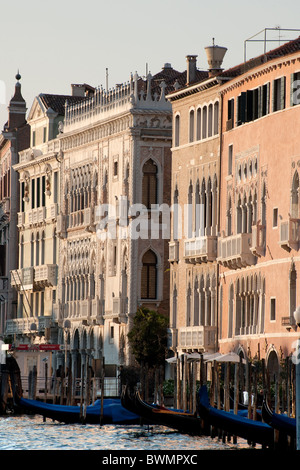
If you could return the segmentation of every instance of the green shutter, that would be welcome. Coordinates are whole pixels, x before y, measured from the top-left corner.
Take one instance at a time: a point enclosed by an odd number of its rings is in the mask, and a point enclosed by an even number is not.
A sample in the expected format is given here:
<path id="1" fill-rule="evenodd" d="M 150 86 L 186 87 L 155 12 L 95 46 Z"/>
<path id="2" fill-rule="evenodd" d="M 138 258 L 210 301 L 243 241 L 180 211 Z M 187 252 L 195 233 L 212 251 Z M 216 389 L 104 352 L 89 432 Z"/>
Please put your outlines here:
<path id="1" fill-rule="evenodd" d="M 267 89 L 266 105 L 266 114 L 269 114 L 270 112 L 270 82 L 267 83 L 266 91 Z"/>
<path id="2" fill-rule="evenodd" d="M 273 80 L 272 85 L 272 112 L 276 111 L 277 110 L 275 106 L 276 100 L 276 80 Z"/>
<path id="3" fill-rule="evenodd" d="M 286 77 L 284 76 L 285 77 L 281 77 L 280 82 L 280 110 L 285 109 L 286 93 Z"/>
<path id="4" fill-rule="evenodd" d="M 260 86 L 258 90 L 258 118 L 262 117 L 263 113 L 263 86 Z"/>
<path id="5" fill-rule="evenodd" d="M 238 98 L 238 112 L 237 123 L 238 125 L 242 124 L 246 122 L 246 92 L 242 92 L 240 96 Z"/>
<path id="6" fill-rule="evenodd" d="M 294 105 L 293 96 L 294 90 L 293 83 L 295 79 L 295 74 L 293 73 L 291 73 L 290 78 L 290 106 L 293 107 Z"/>

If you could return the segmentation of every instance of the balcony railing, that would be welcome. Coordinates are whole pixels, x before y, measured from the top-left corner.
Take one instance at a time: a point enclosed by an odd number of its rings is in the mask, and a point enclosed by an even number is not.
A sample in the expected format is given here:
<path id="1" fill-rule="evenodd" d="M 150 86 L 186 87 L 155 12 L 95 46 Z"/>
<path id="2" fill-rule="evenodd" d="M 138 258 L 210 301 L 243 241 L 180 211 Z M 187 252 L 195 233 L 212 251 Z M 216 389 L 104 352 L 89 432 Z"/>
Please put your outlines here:
<path id="1" fill-rule="evenodd" d="M 197 263 L 205 262 L 210 261 L 215 261 L 217 257 L 217 236 L 204 236 L 202 237 L 198 237 L 193 239 L 189 239 L 184 242 L 184 257 L 186 262 Z"/>
<path id="2" fill-rule="evenodd" d="M 59 213 L 59 208 L 58 203 L 53 203 L 55 204 L 51 204 L 50 208 L 48 209 L 50 218 L 52 219 L 56 219 Z"/>
<path id="3" fill-rule="evenodd" d="M 264 225 L 257 224 L 252 226 L 252 242 L 251 247 L 250 249 L 253 254 L 260 257 L 264 254 L 266 243 L 265 236 L 266 238 L 265 229 L 265 225 Z"/>
<path id="4" fill-rule="evenodd" d="M 51 286 L 55 286 L 57 283 L 57 264 L 47 264 L 33 267 L 28 267 L 16 270 L 11 270 L 11 286 L 15 287 L 18 289 L 27 290 L 31 289 L 35 290 L 39 290 Z"/>
<path id="5" fill-rule="evenodd" d="M 8 284 L 8 278 L 4 276 L 0 276 L 0 293 L 3 292 L 7 291 L 9 287 Z"/>
<path id="6" fill-rule="evenodd" d="M 194 349 L 198 349 L 213 350 L 216 345 L 216 341 L 217 327 L 211 326 L 193 326 L 191 327 L 179 328 L 178 333 L 178 347 L 185 350 Z"/>
<path id="7" fill-rule="evenodd" d="M 31 225 L 41 223 L 45 220 L 46 216 L 46 207 L 40 207 L 29 211 L 28 216 L 28 223 Z"/>
<path id="8" fill-rule="evenodd" d="M 169 242 L 169 262 L 174 262 L 179 260 L 179 241 L 172 241 L 174 242 Z"/>
<path id="9" fill-rule="evenodd" d="M 169 328 L 168 331 L 168 344 L 167 344 L 169 349 L 176 349 L 178 345 L 178 330 L 175 328 Z"/>
<path id="10" fill-rule="evenodd" d="M 296 322 L 294 316 L 289 316 L 287 317 L 282 317 L 281 321 L 281 325 L 285 327 L 288 331 L 292 328 L 295 329 L 296 327 Z"/>
<path id="11" fill-rule="evenodd" d="M 42 316 L 38 317 L 19 318 L 6 321 L 6 335 L 35 333 L 44 332 L 46 328 L 50 328 L 52 321 L 52 317 L 48 316 Z"/>
<path id="12" fill-rule="evenodd" d="M 252 242 L 252 233 L 242 233 L 240 234 L 234 235 L 222 238 L 219 239 L 218 246 L 218 262 L 223 265 L 231 269 L 236 269 L 244 267 L 253 265 L 256 261 L 256 257 L 252 254 L 251 250 Z"/>
<path id="13" fill-rule="evenodd" d="M 279 243 L 282 248 L 288 251 L 292 249 L 298 250 L 299 246 L 300 234 L 300 219 L 290 218 L 286 221 L 282 221 L 280 224 L 280 230 L 279 234 L 280 238 Z"/>
<path id="14" fill-rule="evenodd" d="M 35 283 L 40 285 L 43 287 L 55 286 L 57 283 L 57 265 L 55 264 L 43 264 L 45 265 L 35 266 L 34 271 L 34 281 Z"/>
<path id="15" fill-rule="evenodd" d="M 126 315 L 128 312 L 128 298 L 126 297 L 114 297 L 113 300 L 113 314 L 116 315 Z"/>
<path id="16" fill-rule="evenodd" d="M 18 215 L 18 227 L 20 227 L 25 224 L 25 212 L 19 212 Z"/>
<path id="17" fill-rule="evenodd" d="M 18 288 L 21 286 L 22 282 L 22 270 L 20 269 L 16 270 L 12 270 L 11 273 L 11 286 Z"/>
<path id="18" fill-rule="evenodd" d="M 60 238 L 64 238 L 66 237 L 67 223 L 67 217 L 64 215 L 59 215 L 57 216 L 56 229 L 57 234 Z"/>

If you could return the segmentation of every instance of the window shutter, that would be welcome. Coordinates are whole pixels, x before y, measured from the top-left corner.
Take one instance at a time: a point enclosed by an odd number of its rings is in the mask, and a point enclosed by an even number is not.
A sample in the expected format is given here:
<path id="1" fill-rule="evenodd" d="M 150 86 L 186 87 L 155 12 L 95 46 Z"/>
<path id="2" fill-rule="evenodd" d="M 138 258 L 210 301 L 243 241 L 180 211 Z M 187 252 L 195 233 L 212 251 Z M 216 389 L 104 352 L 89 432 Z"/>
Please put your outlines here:
<path id="1" fill-rule="evenodd" d="M 276 111 L 276 105 L 275 107 L 276 99 L 276 82 L 277 81 L 273 80 L 272 85 L 272 112 Z"/>
<path id="2" fill-rule="evenodd" d="M 242 92 L 240 96 L 238 98 L 238 125 L 239 125 L 246 122 L 246 92 Z"/>
<path id="3" fill-rule="evenodd" d="M 258 118 L 262 117 L 263 113 L 263 88 L 261 85 L 258 90 Z"/>
<path id="4" fill-rule="evenodd" d="M 295 75 L 293 72 L 290 76 L 290 106 L 293 107 L 294 105 L 293 96 L 294 90 L 293 83 L 295 79 Z"/>
<path id="5" fill-rule="evenodd" d="M 266 94 L 267 92 L 266 101 L 266 114 L 269 114 L 270 110 L 270 82 L 268 82 L 266 86 Z"/>
<path id="6" fill-rule="evenodd" d="M 246 93 L 246 105 L 245 116 L 245 120 L 248 122 L 253 120 L 253 90 L 248 90 Z"/>
<path id="7" fill-rule="evenodd" d="M 280 79 L 280 110 L 285 109 L 285 104 L 286 92 L 285 94 L 286 86 L 286 78 L 285 76 Z"/>

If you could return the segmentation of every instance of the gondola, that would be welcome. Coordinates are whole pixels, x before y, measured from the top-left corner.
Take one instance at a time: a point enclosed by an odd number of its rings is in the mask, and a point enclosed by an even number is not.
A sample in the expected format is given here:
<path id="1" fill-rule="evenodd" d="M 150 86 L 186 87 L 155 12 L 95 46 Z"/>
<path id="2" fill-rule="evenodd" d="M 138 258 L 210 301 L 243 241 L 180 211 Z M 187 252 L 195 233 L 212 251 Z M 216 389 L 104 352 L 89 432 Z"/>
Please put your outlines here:
<path id="1" fill-rule="evenodd" d="M 141 416 L 144 420 L 153 424 L 169 427 L 183 434 L 196 435 L 202 435 L 201 420 L 197 417 L 197 413 L 193 414 L 179 410 L 167 408 L 160 406 L 152 405 L 143 401 L 138 391 L 136 391 L 134 399 L 135 413 Z"/>
<path id="2" fill-rule="evenodd" d="M 288 417 L 287 415 L 275 413 L 273 410 L 272 411 L 266 401 L 264 401 L 262 408 L 262 417 L 265 422 L 273 428 L 281 432 L 285 435 L 289 435 L 293 438 L 296 438 L 296 418 Z"/>
<path id="3" fill-rule="evenodd" d="M 45 418 L 49 418 L 56 421 L 67 424 L 107 424 L 118 424 L 122 425 L 129 424 L 139 424 L 140 419 L 139 416 L 124 408 L 121 403 L 121 399 L 111 399 L 107 398 L 103 399 L 103 412 L 101 412 L 101 400 L 97 400 L 93 405 L 86 406 L 85 410 L 78 405 L 71 406 L 65 405 L 51 404 L 36 400 L 31 400 L 23 398 L 19 398 L 18 403 L 19 408 L 25 413 L 27 412 L 40 415 Z"/>
<path id="4" fill-rule="evenodd" d="M 243 438 L 249 442 L 260 444 L 267 447 L 273 447 L 274 437 L 274 432 L 272 426 L 260 421 L 255 421 L 243 416 L 222 410 L 217 409 L 210 405 L 206 385 L 199 388 L 198 399 L 198 409 L 200 417 L 208 424 L 217 428 L 231 435 Z"/>
<path id="5" fill-rule="evenodd" d="M 124 408 L 130 412 L 134 414 L 136 414 L 135 396 L 135 392 L 130 392 L 128 386 L 124 386 L 121 396 L 121 403 Z M 153 423 L 139 415 L 140 421 L 140 425 L 148 425 L 153 424 Z M 150 406 L 158 406 L 154 404 Z"/>

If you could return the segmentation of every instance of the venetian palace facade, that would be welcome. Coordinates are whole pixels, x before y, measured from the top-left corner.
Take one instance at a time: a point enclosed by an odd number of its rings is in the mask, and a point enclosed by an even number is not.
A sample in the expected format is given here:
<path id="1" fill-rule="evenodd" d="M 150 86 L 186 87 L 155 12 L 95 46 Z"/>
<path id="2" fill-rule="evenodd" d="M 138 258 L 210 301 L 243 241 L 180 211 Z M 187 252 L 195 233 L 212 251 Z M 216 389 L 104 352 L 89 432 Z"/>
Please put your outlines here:
<path id="1" fill-rule="evenodd" d="M 68 96 L 40 94 L 34 101 L 28 119 L 31 129 L 30 147 L 19 153 L 19 161 L 13 168 L 19 173 L 20 195 L 20 209 L 18 215 L 19 241 L 19 268 L 11 271 L 11 282 L 18 292 L 18 315 L 7 323 L 7 334 L 14 335 L 18 358 L 26 375 L 34 365 L 42 371 L 42 359 L 49 353 L 51 343 L 61 350 L 51 355 L 51 367 L 53 371 L 66 364 L 71 367 L 73 377 L 80 377 L 83 364 L 92 366 L 96 372 L 105 357 L 105 375 L 116 379 L 119 366 L 132 362 L 127 342 L 127 335 L 138 307 L 144 306 L 168 315 L 169 297 L 168 247 L 169 235 L 165 231 L 160 206 L 170 206 L 172 110 L 165 93 L 181 83 L 182 75 L 166 63 L 159 73 L 142 78 L 135 74 L 130 81 L 111 90 L 95 89 L 85 84 L 72 85 L 72 94 Z M 31 350 L 32 342 L 45 352 L 37 353 Z"/>
<path id="2" fill-rule="evenodd" d="M 189 228 L 178 241 L 173 231 L 170 243 L 171 281 L 170 323 L 172 330 L 172 349 L 174 354 L 209 351 L 234 352 L 249 358 L 265 358 L 271 373 L 278 373 L 281 360 L 294 352 L 297 333 L 293 314 L 300 301 L 298 285 L 299 257 L 299 142 L 296 126 L 300 116 L 297 93 L 300 64 L 300 39 L 296 40 L 229 70 L 218 70 L 218 64 L 211 66 L 211 77 L 171 93 L 168 97 L 172 103 L 174 131 L 172 153 L 172 194 L 177 194 L 181 214 L 186 203 L 190 207 L 185 219 Z M 214 134 L 212 123 L 218 123 L 213 113 L 217 102 L 220 111 L 218 128 Z M 225 50 L 215 45 L 215 57 L 223 57 Z M 197 228 L 197 200 L 200 205 L 200 232 Z"/>
<path id="3" fill-rule="evenodd" d="M 39 94 L 35 99 L 25 123 L 25 102 L 15 104 L 22 119 L 21 126 L 30 126 L 30 140 L 15 152 L 10 164 L 7 159 L 9 148 L 7 140 L 0 141 L 2 202 L 0 251 L 2 258 L 0 265 L 0 295 L 10 272 L 12 290 L 9 299 L 15 298 L 17 308 L 5 317 L 5 335 L 12 337 L 24 374 L 41 361 L 42 354 L 21 353 L 22 345 L 57 345 L 59 350 L 52 355 L 52 372 L 68 361 L 73 377 L 80 377 L 82 363 L 97 368 L 105 357 L 105 376 L 117 378 L 119 366 L 133 363 L 126 337 L 139 305 L 157 310 L 169 317 L 169 356 L 195 352 L 235 352 L 245 357 L 265 358 L 270 371 L 277 373 L 281 359 L 293 353 L 297 332 L 293 314 L 300 301 L 298 285 L 300 216 L 299 183 L 300 154 L 297 130 L 300 113 L 298 94 L 300 75 L 300 38 L 228 70 L 221 69 L 226 48 L 213 45 L 207 48 L 208 67 L 198 71 L 195 55 L 188 55 L 185 72 L 177 72 L 168 63 L 154 76 L 131 76 L 129 81 L 109 90 L 82 84 L 73 85 L 69 96 Z M 17 231 L 10 240 L 18 239 L 18 262 L 3 263 L 7 218 L 2 212 L 7 206 L 7 183 L 3 180 L 9 166 L 14 173 L 12 199 L 16 207 L 11 211 Z"/>

